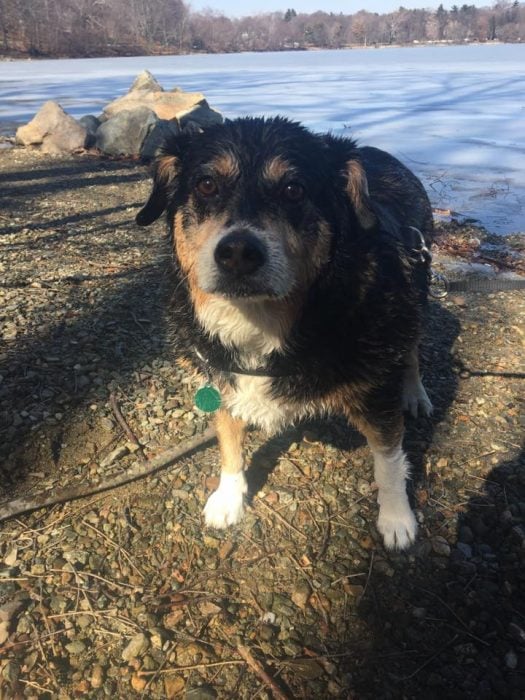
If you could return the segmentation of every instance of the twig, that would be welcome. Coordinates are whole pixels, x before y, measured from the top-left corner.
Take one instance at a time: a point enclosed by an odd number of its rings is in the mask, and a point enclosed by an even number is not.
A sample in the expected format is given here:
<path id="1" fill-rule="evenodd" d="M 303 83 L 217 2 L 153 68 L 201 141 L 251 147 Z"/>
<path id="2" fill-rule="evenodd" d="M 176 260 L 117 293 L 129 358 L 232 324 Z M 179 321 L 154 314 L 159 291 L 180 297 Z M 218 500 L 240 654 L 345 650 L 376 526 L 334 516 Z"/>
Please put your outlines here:
<path id="1" fill-rule="evenodd" d="M 215 429 L 210 427 L 197 437 L 185 441 L 180 445 L 166 450 L 156 457 L 142 464 L 137 464 L 133 466 L 124 474 L 99 484 L 85 487 L 74 487 L 55 491 L 53 495 L 46 498 L 46 494 L 39 494 L 31 498 L 20 498 L 0 505 L 0 522 L 21 514 L 60 503 L 74 500 L 105 491 L 111 490 L 149 475 L 171 464 L 175 461 L 204 446 L 215 437 Z"/>
<path id="2" fill-rule="evenodd" d="M 260 662 L 255 659 L 247 647 L 241 644 L 237 645 L 237 650 L 240 655 L 245 661 L 249 667 L 260 679 L 264 683 L 266 687 L 270 689 L 276 700 L 290 700 L 290 696 L 283 692 L 283 690 L 276 684 L 274 680 L 265 670 Z"/>
<path id="3" fill-rule="evenodd" d="M 432 596 L 447 609 L 450 613 L 460 624 L 469 636 L 485 646 L 490 646 L 489 642 L 488 642 L 471 633 L 467 625 L 449 605 L 437 594 L 432 591 L 416 585 L 416 588 L 425 593 Z"/>
<path id="4" fill-rule="evenodd" d="M 231 660 L 183 666 L 175 666 L 165 669 L 159 669 L 151 671 L 138 671 L 137 673 L 139 677 L 144 677 L 158 675 L 165 675 L 184 671 L 199 670 L 204 670 L 208 668 L 231 665 L 237 665 L 242 664 L 243 666 L 246 662 L 240 659 L 233 659 Z"/>
<path id="5" fill-rule="evenodd" d="M 371 576 L 374 560 L 374 551 L 372 551 L 371 554 L 370 562 L 367 577 L 363 591 L 360 597 L 360 601 L 363 600 L 369 584 Z"/>
<path id="6" fill-rule="evenodd" d="M 459 635 L 456 634 L 451 641 L 450 640 L 444 645 L 436 652 L 432 655 L 422 664 L 414 671 L 409 675 L 403 677 L 393 676 L 399 681 L 404 681 L 412 679 L 414 677 L 429 664 L 445 650 L 455 642 Z"/>
<path id="7" fill-rule="evenodd" d="M 109 399 L 109 403 L 115 417 L 130 442 L 137 446 L 139 454 L 143 463 L 147 461 L 142 446 L 123 416 L 119 408 L 115 395 L 111 392 Z"/>
<path id="8" fill-rule="evenodd" d="M 256 497 L 256 501 L 263 506 L 274 516 L 282 523 L 287 527 L 295 532 L 303 538 L 307 539 L 307 535 L 301 531 L 296 527 L 285 519 L 281 514 L 274 509 L 269 506 L 265 501 L 258 497 Z"/>
<path id="9" fill-rule="evenodd" d="M 143 580 L 145 576 L 135 564 L 132 559 L 130 554 L 120 545 L 114 541 L 104 533 L 91 524 L 85 519 L 82 519 L 83 524 L 95 532 L 111 545 L 119 552 L 123 554 L 123 555 L 130 565 Z"/>

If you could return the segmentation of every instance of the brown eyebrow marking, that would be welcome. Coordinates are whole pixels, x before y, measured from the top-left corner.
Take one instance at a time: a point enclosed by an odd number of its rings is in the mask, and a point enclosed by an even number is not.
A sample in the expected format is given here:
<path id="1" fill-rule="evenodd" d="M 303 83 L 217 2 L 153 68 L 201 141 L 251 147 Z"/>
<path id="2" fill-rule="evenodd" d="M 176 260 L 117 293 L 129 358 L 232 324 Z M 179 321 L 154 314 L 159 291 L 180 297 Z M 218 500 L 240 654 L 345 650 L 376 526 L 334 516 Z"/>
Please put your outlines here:
<path id="1" fill-rule="evenodd" d="M 266 162 L 263 169 L 263 176 L 267 179 L 273 182 L 278 182 L 287 174 L 295 172 L 293 166 L 287 161 L 278 156 L 276 156 Z"/>
<path id="2" fill-rule="evenodd" d="M 230 153 L 223 153 L 212 161 L 211 160 L 210 166 L 221 176 L 229 178 L 234 178 L 239 175 L 240 171 L 238 160 Z"/>

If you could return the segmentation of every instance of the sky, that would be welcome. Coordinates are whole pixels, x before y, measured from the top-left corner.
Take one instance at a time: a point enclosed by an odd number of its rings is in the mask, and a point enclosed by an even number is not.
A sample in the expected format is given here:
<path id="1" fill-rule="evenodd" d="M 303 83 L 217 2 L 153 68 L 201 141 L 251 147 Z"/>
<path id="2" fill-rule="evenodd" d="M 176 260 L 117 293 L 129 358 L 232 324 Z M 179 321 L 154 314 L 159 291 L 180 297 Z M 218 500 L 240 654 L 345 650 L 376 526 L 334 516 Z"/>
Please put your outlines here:
<path id="1" fill-rule="evenodd" d="M 408 9 L 435 8 L 440 4 L 439 0 L 377 0 L 244 0 L 240 3 L 236 0 L 189 0 L 190 7 L 196 11 L 208 8 L 229 16 L 239 16 L 257 14 L 262 12 L 283 11 L 291 7 L 298 12 L 310 13 L 321 9 L 327 12 L 353 14 L 361 9 L 365 9 L 370 12 L 387 13 L 398 9 L 400 5 Z M 467 4 L 479 7 L 489 6 L 493 3 L 489 0 L 468 0 Z M 461 6 L 465 2 L 457 0 L 442 3 L 447 10 L 455 4 Z"/>

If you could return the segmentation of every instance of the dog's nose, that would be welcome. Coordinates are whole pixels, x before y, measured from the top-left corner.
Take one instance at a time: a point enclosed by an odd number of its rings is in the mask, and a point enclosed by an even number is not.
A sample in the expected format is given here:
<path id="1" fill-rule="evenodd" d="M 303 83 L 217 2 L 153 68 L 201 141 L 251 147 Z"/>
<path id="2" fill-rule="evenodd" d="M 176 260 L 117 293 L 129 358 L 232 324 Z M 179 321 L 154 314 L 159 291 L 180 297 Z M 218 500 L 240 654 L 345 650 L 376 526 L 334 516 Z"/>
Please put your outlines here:
<path id="1" fill-rule="evenodd" d="M 266 260 L 266 251 L 263 243 L 254 235 L 250 232 L 239 230 L 230 233 L 220 240 L 215 250 L 214 256 L 217 264 L 222 271 L 226 273 L 239 276 L 252 274 L 264 264 Z"/>

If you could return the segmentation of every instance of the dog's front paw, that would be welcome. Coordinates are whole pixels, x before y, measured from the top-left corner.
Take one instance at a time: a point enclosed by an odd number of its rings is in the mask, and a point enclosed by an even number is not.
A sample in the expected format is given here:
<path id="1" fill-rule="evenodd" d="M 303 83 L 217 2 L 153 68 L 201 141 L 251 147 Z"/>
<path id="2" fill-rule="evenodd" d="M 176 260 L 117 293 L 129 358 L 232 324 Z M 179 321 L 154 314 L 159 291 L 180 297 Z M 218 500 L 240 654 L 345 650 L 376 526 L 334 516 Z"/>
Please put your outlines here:
<path id="1" fill-rule="evenodd" d="M 403 410 L 409 412 L 416 419 L 420 415 L 427 417 L 431 415 L 433 411 L 433 405 L 420 379 L 414 382 L 410 381 L 406 381 L 403 390 L 402 403 L 403 401 Z"/>
<path id="2" fill-rule="evenodd" d="M 380 510 L 377 525 L 379 531 L 383 537 L 384 542 L 386 549 L 392 549 L 403 550 L 410 546 L 415 540 L 417 529 L 417 522 L 414 514 L 410 507 L 408 500 L 405 498 L 385 503 L 380 506 Z"/>
<path id="3" fill-rule="evenodd" d="M 206 525 L 217 528 L 223 528 L 238 523 L 242 518 L 244 510 L 244 496 L 248 490 L 244 473 L 235 474 L 225 474 L 221 475 L 219 486 L 217 490 L 209 497 L 204 510 L 204 516 Z"/>

